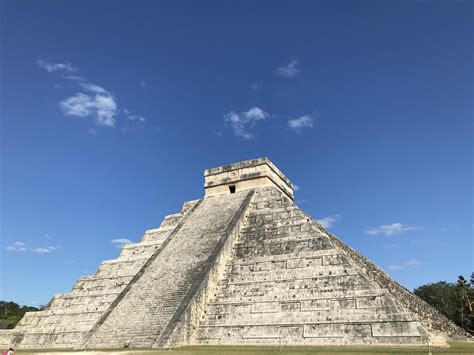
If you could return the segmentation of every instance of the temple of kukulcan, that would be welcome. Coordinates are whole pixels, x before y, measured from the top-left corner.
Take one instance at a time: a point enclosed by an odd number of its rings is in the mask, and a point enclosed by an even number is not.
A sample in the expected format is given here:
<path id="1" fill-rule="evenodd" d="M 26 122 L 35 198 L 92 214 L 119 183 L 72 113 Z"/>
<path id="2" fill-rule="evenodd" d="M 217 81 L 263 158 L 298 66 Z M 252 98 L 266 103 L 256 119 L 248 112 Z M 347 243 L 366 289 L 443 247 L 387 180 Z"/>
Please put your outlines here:
<path id="1" fill-rule="evenodd" d="M 69 293 L 55 295 L 43 311 L 26 313 L 15 329 L 0 331 L 0 346 L 22 348 L 65 348 L 78 349 L 168 347 L 188 345 L 420 345 L 446 345 L 446 340 L 464 338 L 465 332 L 395 281 L 379 267 L 326 230 L 294 203 L 292 183 L 268 158 L 261 158 L 205 170 L 205 193 L 203 199 L 184 202 L 180 212 L 166 216 L 158 228 L 146 231 L 140 242 L 124 246 L 117 259 L 103 261 L 93 276 L 80 277 Z"/>

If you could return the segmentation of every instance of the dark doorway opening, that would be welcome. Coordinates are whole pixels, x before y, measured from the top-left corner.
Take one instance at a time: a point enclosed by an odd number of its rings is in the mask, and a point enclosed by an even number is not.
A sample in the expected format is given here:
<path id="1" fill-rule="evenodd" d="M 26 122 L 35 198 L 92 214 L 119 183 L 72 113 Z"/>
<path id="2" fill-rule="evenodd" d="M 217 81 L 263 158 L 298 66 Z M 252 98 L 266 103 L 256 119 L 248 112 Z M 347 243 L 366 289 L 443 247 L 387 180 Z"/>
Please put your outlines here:
<path id="1" fill-rule="evenodd" d="M 231 194 L 235 193 L 236 189 L 236 186 L 234 185 L 230 185 L 229 188 L 229 190 Z"/>

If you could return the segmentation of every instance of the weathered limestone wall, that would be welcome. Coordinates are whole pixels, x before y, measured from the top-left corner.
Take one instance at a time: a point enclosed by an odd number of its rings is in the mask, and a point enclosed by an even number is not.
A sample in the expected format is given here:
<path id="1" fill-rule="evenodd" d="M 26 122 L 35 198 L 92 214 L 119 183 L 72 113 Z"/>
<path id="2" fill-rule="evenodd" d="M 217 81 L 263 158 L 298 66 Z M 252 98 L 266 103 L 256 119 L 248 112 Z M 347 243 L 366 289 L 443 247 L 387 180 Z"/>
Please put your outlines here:
<path id="1" fill-rule="evenodd" d="M 117 259 L 103 261 L 94 275 L 79 278 L 69 293 L 55 295 L 43 311 L 27 313 L 13 331 L 0 331 L 0 345 L 4 347 L 12 345 L 23 348 L 71 348 L 79 345 L 88 333 L 113 306 L 115 301 L 127 287 L 153 253 L 157 251 L 166 239 L 197 201 L 189 201 L 183 205 L 182 213 L 166 216 L 159 229 L 147 231 L 140 242 L 124 246 Z"/>
<path id="2" fill-rule="evenodd" d="M 86 345 L 90 348 L 113 348 L 122 347 L 128 343 L 134 347 L 151 347 L 156 343 L 160 344 L 162 335 L 168 335 L 172 329 L 167 330 L 168 325 L 178 320 L 173 317 L 185 303 L 192 301 L 186 297 L 193 286 L 193 282 L 205 267 L 207 261 L 221 239 L 225 237 L 229 226 L 245 201 L 249 191 L 229 195 L 205 198 L 196 209 L 189 214 L 186 221 L 178 231 L 167 240 L 167 244 L 158 257 L 151 262 L 145 272 L 94 334 Z"/>
<path id="3" fill-rule="evenodd" d="M 395 301 L 407 310 L 416 314 L 423 326 L 428 329 L 432 338 L 447 336 L 451 339 L 465 339 L 469 334 L 449 320 L 445 316 L 412 293 L 393 279 L 374 263 L 347 245 L 343 243 L 333 235 L 322 228 L 316 221 L 311 221 L 328 235 L 334 244 L 340 248 L 351 258 L 352 262 L 365 272 L 368 277 L 372 280 L 380 287 L 387 290 L 390 294 L 394 296 Z"/>
<path id="4" fill-rule="evenodd" d="M 330 236 L 307 216 L 286 196 L 275 188 L 258 189 L 252 203 L 247 225 L 242 230 L 232 258 L 228 261 L 226 273 L 219 282 L 220 286 L 214 299 L 210 302 L 205 316 L 199 324 L 196 344 L 226 344 L 230 345 L 261 344 L 287 344 L 300 345 L 323 344 L 407 344 L 421 345 L 427 343 L 429 327 L 423 327 L 418 315 L 399 304 L 389 289 L 383 287 L 369 277 L 366 273 Z"/>
<path id="5" fill-rule="evenodd" d="M 237 191 L 274 186 L 278 188 L 289 197 L 293 200 L 293 186 L 289 179 L 267 158 L 258 158 L 260 159 L 249 160 L 216 168 L 205 170 L 204 174 L 205 178 L 205 196 L 212 196 L 226 194 L 230 194 L 229 187 L 233 186 Z"/>

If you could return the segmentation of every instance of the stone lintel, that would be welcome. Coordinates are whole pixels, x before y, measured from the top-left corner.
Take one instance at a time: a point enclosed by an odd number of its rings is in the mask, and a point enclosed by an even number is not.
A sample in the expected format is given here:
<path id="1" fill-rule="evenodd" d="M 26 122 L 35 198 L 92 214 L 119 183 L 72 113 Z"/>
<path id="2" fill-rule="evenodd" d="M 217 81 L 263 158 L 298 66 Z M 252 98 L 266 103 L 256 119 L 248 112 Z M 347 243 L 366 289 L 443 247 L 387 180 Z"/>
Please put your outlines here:
<path id="1" fill-rule="evenodd" d="M 233 193 L 237 191 L 273 186 L 278 188 L 293 200 L 293 185 L 289 179 L 266 157 L 256 159 L 248 160 L 232 164 L 210 169 L 204 170 L 205 184 L 204 183 L 206 197 Z"/>

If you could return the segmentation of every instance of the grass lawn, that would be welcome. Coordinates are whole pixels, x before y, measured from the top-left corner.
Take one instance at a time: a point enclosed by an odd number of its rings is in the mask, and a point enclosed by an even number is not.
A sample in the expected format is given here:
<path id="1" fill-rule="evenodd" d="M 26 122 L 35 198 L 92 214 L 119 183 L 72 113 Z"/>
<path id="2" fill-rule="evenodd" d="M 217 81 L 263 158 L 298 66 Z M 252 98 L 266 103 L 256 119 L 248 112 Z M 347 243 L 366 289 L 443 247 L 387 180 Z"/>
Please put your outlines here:
<path id="1" fill-rule="evenodd" d="M 62 353 L 68 354 L 101 355 L 106 355 L 114 353 L 125 355 L 206 355 L 272 355 L 285 354 L 294 355 L 317 354 L 388 354 L 428 354 L 428 347 L 368 347 L 364 346 L 356 347 L 342 347 L 338 346 L 316 347 L 269 347 L 265 346 L 259 347 L 254 347 L 248 346 L 242 347 L 220 346 L 201 346 L 197 347 L 186 347 L 168 350 L 129 350 L 119 351 L 115 350 L 91 351 L 84 352 L 40 350 L 39 351 L 19 350 L 15 351 L 19 355 L 40 354 L 44 355 L 48 354 L 55 355 Z M 450 348 L 431 348 L 432 354 L 474 354 L 474 342 L 449 342 Z"/>

